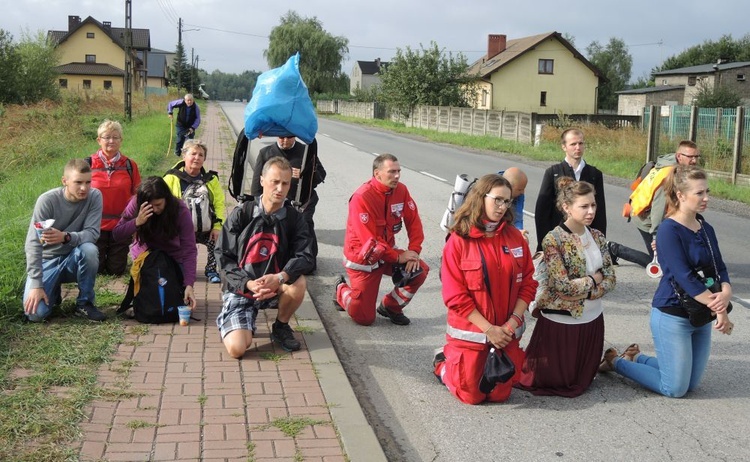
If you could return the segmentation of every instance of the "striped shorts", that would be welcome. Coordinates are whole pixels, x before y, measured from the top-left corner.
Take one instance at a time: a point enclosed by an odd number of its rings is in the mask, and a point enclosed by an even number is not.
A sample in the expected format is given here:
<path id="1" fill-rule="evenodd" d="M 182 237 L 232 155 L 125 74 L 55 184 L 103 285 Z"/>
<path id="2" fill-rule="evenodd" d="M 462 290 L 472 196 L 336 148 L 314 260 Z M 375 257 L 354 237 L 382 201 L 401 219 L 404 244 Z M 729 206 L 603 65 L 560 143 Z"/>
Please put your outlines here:
<path id="1" fill-rule="evenodd" d="M 260 301 L 251 299 L 229 292 L 225 292 L 222 297 L 223 303 L 222 310 L 218 316 L 216 321 L 222 339 L 229 333 L 235 330 L 242 329 L 248 330 L 255 334 L 256 330 L 256 320 L 259 309 L 278 308 L 279 297 Z"/>

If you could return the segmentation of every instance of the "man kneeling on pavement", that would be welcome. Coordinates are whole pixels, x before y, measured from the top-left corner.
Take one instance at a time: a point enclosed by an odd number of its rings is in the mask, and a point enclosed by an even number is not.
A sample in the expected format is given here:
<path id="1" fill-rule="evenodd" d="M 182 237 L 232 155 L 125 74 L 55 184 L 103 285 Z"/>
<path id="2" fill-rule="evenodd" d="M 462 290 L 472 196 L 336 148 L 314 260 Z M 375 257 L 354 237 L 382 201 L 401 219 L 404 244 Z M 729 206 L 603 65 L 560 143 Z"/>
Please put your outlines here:
<path id="1" fill-rule="evenodd" d="M 429 268 L 420 257 L 424 234 L 417 207 L 406 186 L 400 182 L 401 169 L 398 160 L 394 155 L 385 153 L 377 156 L 373 162 L 373 177 L 358 188 L 350 199 L 344 247 L 344 263 L 350 283 L 340 276 L 335 284 L 335 302 L 339 310 L 345 310 L 356 323 L 362 325 L 372 325 L 377 313 L 387 318 L 396 325 L 409 325 L 411 320 L 403 313 L 404 307 L 408 304 L 426 279 Z M 380 282 L 384 274 L 393 276 L 394 287 L 382 300 L 376 309 Z M 403 226 L 407 228 L 408 250 L 395 247 L 395 236 Z"/>
<path id="2" fill-rule="evenodd" d="M 272 327 L 271 338 L 287 351 L 298 351 L 301 346 L 288 322 L 302 303 L 306 289 L 306 281 L 303 275 L 309 272 L 315 264 L 312 252 L 312 236 L 305 218 L 286 199 L 291 184 L 292 172 L 289 161 L 282 157 L 273 157 L 264 164 L 260 180 L 263 194 L 236 207 L 224 224 L 215 249 L 216 258 L 223 276 L 223 306 L 217 322 L 223 342 L 230 356 L 239 359 L 252 344 L 259 309 L 278 308 L 277 317 Z"/>

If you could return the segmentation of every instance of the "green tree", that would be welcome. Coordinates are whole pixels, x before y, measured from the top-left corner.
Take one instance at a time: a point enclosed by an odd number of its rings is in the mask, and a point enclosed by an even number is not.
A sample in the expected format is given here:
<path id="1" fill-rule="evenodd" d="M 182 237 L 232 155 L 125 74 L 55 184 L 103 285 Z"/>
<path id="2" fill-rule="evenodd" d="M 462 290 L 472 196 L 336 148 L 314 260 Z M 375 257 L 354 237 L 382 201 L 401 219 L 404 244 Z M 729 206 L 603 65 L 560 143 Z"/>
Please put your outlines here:
<path id="1" fill-rule="evenodd" d="M 405 50 L 398 49 L 395 57 L 384 70 L 380 71 L 382 99 L 392 108 L 407 116 L 419 105 L 470 107 L 476 97 L 476 77 L 466 74 L 469 66 L 464 55 L 460 53 L 454 57 L 451 53 L 444 54 L 433 40 L 427 49 L 420 45 L 421 50 L 413 50 L 407 46 Z"/>
<path id="2" fill-rule="evenodd" d="M 47 98 L 54 99 L 59 99 L 59 87 L 57 83 L 57 78 L 59 74 L 56 70 L 59 60 L 57 51 L 53 44 L 49 42 L 45 33 L 41 30 L 34 34 L 23 32 L 21 40 L 17 47 L 18 62 L 16 87 L 20 103 L 33 103 Z"/>
<path id="3" fill-rule="evenodd" d="M 729 62 L 733 62 L 750 61 L 750 34 L 747 34 L 740 39 L 734 40 L 730 34 L 722 36 L 718 41 L 707 40 L 700 44 L 689 48 L 676 55 L 669 57 L 659 66 L 652 69 L 652 73 L 692 66 L 716 63 L 719 59 Z"/>
<path id="4" fill-rule="evenodd" d="M 618 102 L 618 96 L 616 92 L 625 89 L 631 77 L 632 65 L 632 58 L 624 41 L 618 38 L 612 37 L 605 46 L 594 40 L 587 48 L 588 58 L 591 63 L 601 70 L 608 81 L 600 86 L 599 91 L 599 108 L 604 109 L 616 109 Z"/>
<path id="5" fill-rule="evenodd" d="M 205 84 L 204 89 L 210 94 L 210 98 L 214 100 L 227 101 L 231 101 L 235 99 L 245 100 L 249 100 L 258 77 L 260 73 L 256 71 L 245 71 L 240 74 L 225 73 L 215 69 L 211 74 L 201 73 L 201 82 Z"/>
<path id="6" fill-rule="evenodd" d="M 16 73 L 18 59 L 16 47 L 11 34 L 4 30 L 0 29 L 0 104 L 5 103 L 13 103 L 18 101 L 17 89 L 16 87 L 17 71 Z"/>
<path id="7" fill-rule="evenodd" d="M 177 87 L 178 93 L 182 89 L 188 89 L 190 83 L 191 67 L 188 63 L 183 43 L 178 41 L 172 65 L 169 70 L 169 85 Z"/>
<path id="8" fill-rule="evenodd" d="M 264 50 L 264 56 L 267 60 L 269 67 L 274 68 L 281 66 L 296 52 L 300 52 L 300 72 L 311 94 L 329 92 L 334 92 L 341 84 L 342 69 L 341 65 L 348 53 L 348 39 L 341 36 L 334 36 L 323 29 L 322 24 L 316 17 L 304 18 L 291 10 L 281 17 L 280 24 L 272 29 L 269 39 L 268 49 Z"/>
<path id="9" fill-rule="evenodd" d="M 698 90 L 693 104 L 698 107 L 705 108 L 734 108 L 743 105 L 741 97 L 730 89 L 724 86 L 720 86 L 716 88 L 708 85 L 705 80 L 701 80 L 698 84 Z"/>

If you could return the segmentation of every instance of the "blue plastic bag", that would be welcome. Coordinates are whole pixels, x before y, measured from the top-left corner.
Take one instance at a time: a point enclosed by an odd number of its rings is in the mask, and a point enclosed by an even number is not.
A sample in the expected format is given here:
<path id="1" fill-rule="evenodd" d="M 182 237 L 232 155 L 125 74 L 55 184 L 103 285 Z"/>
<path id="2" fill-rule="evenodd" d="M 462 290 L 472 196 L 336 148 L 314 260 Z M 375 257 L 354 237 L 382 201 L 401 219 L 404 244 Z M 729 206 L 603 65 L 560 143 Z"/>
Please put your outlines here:
<path id="1" fill-rule="evenodd" d="M 245 133 L 249 141 L 259 136 L 287 136 L 294 135 L 307 144 L 312 143 L 318 129 L 317 117 L 306 86 L 299 72 L 299 53 L 295 53 L 283 66 L 262 73 L 258 78 L 250 101 L 245 110 Z"/>

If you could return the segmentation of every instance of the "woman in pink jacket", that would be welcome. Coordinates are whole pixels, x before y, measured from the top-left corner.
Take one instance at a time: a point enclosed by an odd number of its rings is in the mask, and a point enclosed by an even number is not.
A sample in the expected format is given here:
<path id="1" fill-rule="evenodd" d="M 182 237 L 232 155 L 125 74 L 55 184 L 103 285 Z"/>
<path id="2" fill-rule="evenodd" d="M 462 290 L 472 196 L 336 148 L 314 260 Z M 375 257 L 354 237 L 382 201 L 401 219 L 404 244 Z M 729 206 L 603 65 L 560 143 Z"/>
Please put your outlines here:
<path id="1" fill-rule="evenodd" d="M 528 245 L 521 232 L 513 226 L 513 210 L 509 207 L 511 203 L 511 184 L 500 175 L 490 174 L 482 177 L 469 192 L 464 203 L 455 213 L 454 223 L 443 251 L 441 274 L 443 299 L 448 309 L 447 322 L 446 345 L 435 353 L 434 374 L 463 403 L 476 404 L 486 401 L 499 402 L 507 400 L 518 374 L 505 383 L 497 383 L 489 393 L 482 392 L 479 386 L 485 363 L 491 347 L 504 350 L 514 363 L 516 370 L 520 371 L 524 353 L 519 347 L 519 340 L 525 326 L 524 315 L 529 304 L 534 298 L 538 283 L 533 278 L 534 268 Z"/>

